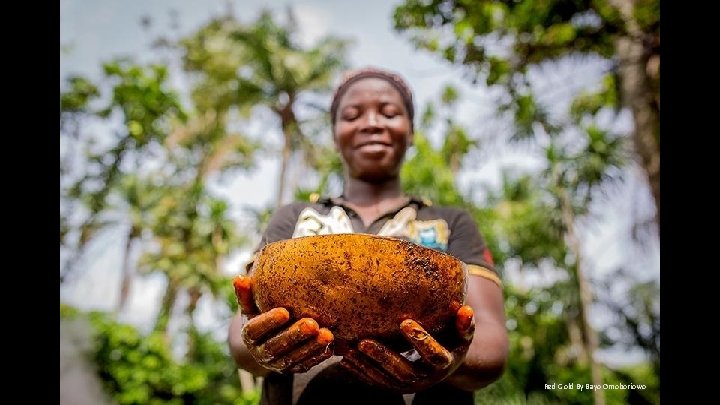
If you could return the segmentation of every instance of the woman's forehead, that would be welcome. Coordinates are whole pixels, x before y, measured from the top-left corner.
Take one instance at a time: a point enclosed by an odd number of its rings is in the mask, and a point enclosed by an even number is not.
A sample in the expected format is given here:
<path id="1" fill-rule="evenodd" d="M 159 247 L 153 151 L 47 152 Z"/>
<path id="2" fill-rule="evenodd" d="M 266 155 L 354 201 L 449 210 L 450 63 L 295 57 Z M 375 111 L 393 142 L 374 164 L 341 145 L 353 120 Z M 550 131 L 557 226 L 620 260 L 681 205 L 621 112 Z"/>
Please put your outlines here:
<path id="1" fill-rule="evenodd" d="M 360 99 L 381 97 L 386 98 L 391 98 L 398 102 L 402 103 L 402 97 L 399 91 L 392 84 L 381 78 L 369 77 L 358 80 L 350 85 L 345 92 L 340 100 L 340 104 L 347 104 L 348 101 L 357 101 Z"/>

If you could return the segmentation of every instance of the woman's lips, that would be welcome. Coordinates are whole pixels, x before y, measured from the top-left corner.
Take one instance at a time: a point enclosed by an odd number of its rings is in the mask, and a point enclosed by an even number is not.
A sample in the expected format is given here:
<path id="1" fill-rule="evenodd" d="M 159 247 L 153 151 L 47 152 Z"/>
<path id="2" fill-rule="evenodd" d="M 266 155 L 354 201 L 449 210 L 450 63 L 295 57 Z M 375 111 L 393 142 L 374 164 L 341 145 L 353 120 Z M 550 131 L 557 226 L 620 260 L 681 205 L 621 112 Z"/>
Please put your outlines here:
<path id="1" fill-rule="evenodd" d="M 363 153 L 378 153 L 383 152 L 391 148 L 391 146 L 387 144 L 378 142 L 372 142 L 368 143 L 362 144 L 355 149 Z"/>

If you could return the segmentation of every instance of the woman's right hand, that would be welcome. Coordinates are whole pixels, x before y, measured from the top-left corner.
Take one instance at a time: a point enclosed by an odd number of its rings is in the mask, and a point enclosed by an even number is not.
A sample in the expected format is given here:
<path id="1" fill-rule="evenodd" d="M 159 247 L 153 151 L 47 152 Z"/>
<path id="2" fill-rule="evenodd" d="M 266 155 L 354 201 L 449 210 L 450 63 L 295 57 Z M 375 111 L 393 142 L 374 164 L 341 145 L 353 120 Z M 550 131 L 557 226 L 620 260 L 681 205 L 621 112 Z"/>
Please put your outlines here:
<path id="1" fill-rule="evenodd" d="M 302 318 L 292 323 L 289 311 L 284 308 L 274 308 L 261 314 L 254 302 L 252 292 L 252 277 L 246 276 L 237 276 L 233 282 L 235 291 L 241 311 L 249 319 L 242 329 L 242 338 L 249 352 L 258 364 L 270 370 L 281 373 L 293 373 L 304 372 L 333 355 L 332 344 L 334 337 L 331 331 L 326 328 L 321 328 L 313 318 Z"/>

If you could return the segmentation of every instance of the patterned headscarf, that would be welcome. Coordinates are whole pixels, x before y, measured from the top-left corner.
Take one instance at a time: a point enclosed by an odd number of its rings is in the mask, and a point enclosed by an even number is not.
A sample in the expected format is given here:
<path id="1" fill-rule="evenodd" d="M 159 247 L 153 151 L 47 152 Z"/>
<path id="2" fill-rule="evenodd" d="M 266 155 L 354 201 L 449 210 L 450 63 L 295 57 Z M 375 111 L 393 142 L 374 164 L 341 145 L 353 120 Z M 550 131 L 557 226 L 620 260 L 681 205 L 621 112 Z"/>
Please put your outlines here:
<path id="1" fill-rule="evenodd" d="M 343 95 L 350 85 L 364 78 L 377 78 L 385 80 L 396 88 L 401 96 L 406 109 L 409 115 L 411 130 L 413 130 L 414 110 L 412 92 L 404 79 L 397 73 L 376 67 L 369 67 L 371 66 L 348 71 L 343 76 L 340 82 L 334 92 L 330 108 L 331 120 L 333 128 L 336 122 L 336 116 L 340 101 Z"/>

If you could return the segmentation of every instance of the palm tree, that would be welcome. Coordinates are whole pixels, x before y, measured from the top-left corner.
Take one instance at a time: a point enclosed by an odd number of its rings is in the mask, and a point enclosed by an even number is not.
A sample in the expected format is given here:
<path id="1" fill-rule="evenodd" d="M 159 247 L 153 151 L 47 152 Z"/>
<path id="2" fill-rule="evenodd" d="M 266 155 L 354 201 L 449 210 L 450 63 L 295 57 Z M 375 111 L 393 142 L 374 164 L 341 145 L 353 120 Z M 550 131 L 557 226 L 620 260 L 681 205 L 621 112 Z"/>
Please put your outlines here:
<path id="1" fill-rule="evenodd" d="M 275 22 L 270 11 L 263 11 L 253 24 L 243 25 L 229 15 L 215 19 L 191 36 L 182 41 L 184 66 L 186 70 L 198 74 L 200 78 L 193 90 L 193 95 L 199 108 L 222 110 L 234 107 L 247 117 L 256 107 L 263 107 L 277 119 L 282 135 L 281 164 L 277 184 L 276 207 L 284 202 L 287 185 L 287 172 L 293 153 L 303 151 L 305 163 L 312 167 L 318 165 L 319 156 L 314 153 L 312 137 L 304 131 L 301 114 L 316 111 L 312 100 L 327 93 L 331 87 L 331 81 L 344 66 L 345 50 L 349 42 L 333 37 L 324 37 L 311 46 L 305 47 L 299 43 L 297 27 L 289 9 L 289 22 L 284 26 Z M 208 95 L 213 95 L 212 105 L 201 101 L 210 99 Z"/>
<path id="2" fill-rule="evenodd" d="M 81 114 L 85 117 L 107 119 L 112 113 L 120 113 L 123 120 L 123 126 L 108 138 L 112 141 L 109 147 L 99 151 L 91 148 L 94 139 L 83 139 L 84 146 L 88 149 L 80 151 L 86 155 L 83 170 L 74 175 L 67 174 L 60 184 L 68 184 L 61 196 L 67 203 L 80 202 L 86 213 L 77 227 L 78 240 L 74 245 L 67 237 L 68 229 L 61 229 L 61 246 L 71 247 L 73 253 L 69 261 L 71 265 L 79 258 L 88 244 L 101 231 L 115 222 L 106 218 L 109 211 L 110 198 L 120 190 L 120 184 L 125 174 L 135 172 L 140 164 L 152 156 L 155 148 L 164 141 L 172 122 L 185 120 L 185 114 L 175 93 L 167 88 L 168 69 L 159 65 L 141 66 L 129 60 L 122 59 L 103 64 L 105 79 L 111 86 L 111 96 L 102 108 L 96 108 L 88 102 L 97 97 L 100 86 L 94 84 L 83 78 L 71 78 L 71 88 L 61 94 L 61 123 L 74 123 L 67 120 Z M 67 133 L 61 132 L 61 136 L 76 137 L 78 121 Z M 66 267 L 61 275 L 61 279 L 71 271 L 72 267 Z M 66 214 L 60 224 L 69 224 Z M 67 204 L 75 208 L 77 204 Z"/>
<path id="3" fill-rule="evenodd" d="M 573 75 L 562 77 L 562 88 L 581 74 L 578 66 L 606 66 L 606 74 L 601 81 L 605 84 L 583 95 L 583 115 L 594 117 L 600 112 L 619 111 L 622 107 L 632 114 L 634 127 L 629 134 L 639 165 L 644 171 L 656 209 L 655 221 L 659 235 L 660 209 L 660 148 L 659 127 L 660 105 L 659 89 L 660 73 L 660 0 L 558 1 L 472 2 L 451 2 L 440 8 L 436 2 L 422 2 L 407 0 L 394 9 L 395 28 L 410 35 L 410 39 L 415 46 L 428 50 L 461 68 L 466 77 L 474 84 L 483 80 L 487 85 L 504 88 L 506 102 L 501 101 L 498 112 L 511 111 L 516 113 L 517 122 L 524 121 L 525 135 L 534 136 L 533 124 L 547 125 L 545 117 L 528 102 L 527 91 L 529 79 L 535 76 L 551 77 L 558 66 L 573 66 Z M 559 85 L 543 93 L 554 93 Z"/>
<path id="4" fill-rule="evenodd" d="M 591 220 L 589 207 L 603 193 L 607 193 L 614 183 L 621 179 L 622 169 L 627 160 L 625 138 L 590 125 L 567 127 L 567 129 L 580 130 L 583 136 L 581 145 L 566 140 L 577 140 L 577 137 L 564 136 L 560 126 L 558 132 L 550 134 L 549 145 L 544 148 L 547 168 L 537 176 L 526 175 L 514 178 L 506 172 L 503 177 L 500 195 L 490 194 L 488 203 L 497 207 L 498 218 L 495 227 L 504 250 L 503 255 L 520 261 L 519 268 L 540 268 L 543 262 L 551 261 L 555 269 L 566 271 L 569 280 L 549 287 L 553 297 L 563 304 L 566 328 L 570 346 L 569 357 L 590 364 L 592 384 L 602 384 L 601 366 L 596 360 L 595 355 L 599 346 L 597 335 L 589 321 L 591 307 L 594 301 L 592 287 L 587 276 L 589 264 L 582 251 L 582 233 L 576 229 L 580 220 Z M 604 404 L 603 390 L 593 391 L 596 404 Z"/>
<path id="5" fill-rule="evenodd" d="M 191 299 L 184 312 L 191 320 L 197 304 L 205 291 L 217 297 L 229 281 L 222 273 L 222 261 L 232 250 L 241 246 L 245 241 L 235 230 L 235 225 L 227 216 L 228 204 L 222 200 L 209 196 L 203 184 L 198 181 L 169 188 L 160 201 L 152 210 L 153 222 L 151 228 L 155 246 L 145 251 L 139 264 L 144 273 L 161 273 L 165 275 L 168 282 L 154 330 L 163 332 L 167 335 L 167 329 L 178 294 L 184 291 L 188 293 Z"/>
<path id="6" fill-rule="evenodd" d="M 144 231 L 149 230 L 151 224 L 150 211 L 156 205 L 165 194 L 163 187 L 150 178 L 142 178 L 134 173 L 126 175 L 120 182 L 119 190 L 129 223 L 129 227 L 125 242 L 120 291 L 116 312 L 122 312 L 127 302 L 132 284 L 135 266 L 131 259 L 133 248 L 141 239 Z"/>
<path id="7" fill-rule="evenodd" d="M 602 385 L 601 368 L 594 356 L 599 346 L 597 335 L 589 321 L 593 297 L 592 289 L 586 274 L 584 255 L 582 254 L 580 237 L 576 229 L 577 217 L 588 214 L 588 208 L 597 191 L 619 179 L 620 169 L 624 164 L 624 151 L 623 138 L 612 135 L 594 126 L 585 129 L 586 140 L 584 148 L 574 153 L 553 143 L 547 148 L 548 167 L 547 177 L 550 181 L 548 189 L 560 209 L 563 231 L 572 256 L 571 274 L 576 282 L 579 294 L 580 315 L 587 356 L 590 363 L 593 385 Z M 604 404 L 604 390 L 593 390 L 595 404 Z"/>

